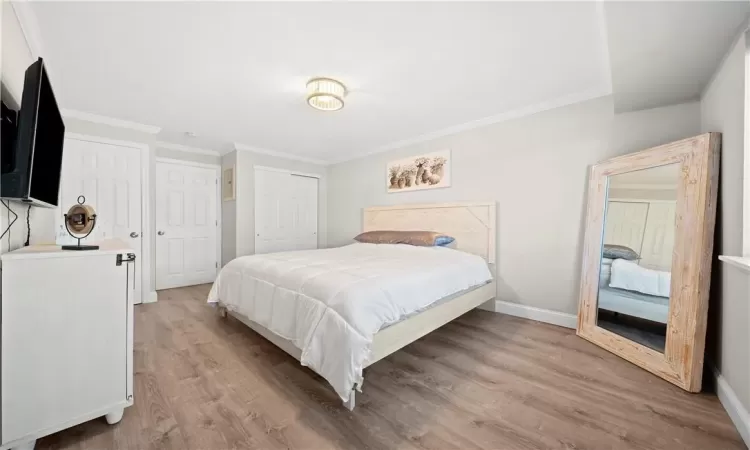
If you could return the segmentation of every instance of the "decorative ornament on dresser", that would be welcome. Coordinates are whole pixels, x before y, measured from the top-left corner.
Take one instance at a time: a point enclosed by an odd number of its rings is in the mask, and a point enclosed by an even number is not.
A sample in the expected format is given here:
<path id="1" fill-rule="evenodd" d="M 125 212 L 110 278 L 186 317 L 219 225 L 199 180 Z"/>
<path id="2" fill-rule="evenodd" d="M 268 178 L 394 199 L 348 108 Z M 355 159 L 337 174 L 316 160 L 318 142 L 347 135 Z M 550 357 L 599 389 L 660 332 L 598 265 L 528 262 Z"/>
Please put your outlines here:
<path id="1" fill-rule="evenodd" d="M 387 166 L 386 183 L 388 193 L 449 187 L 451 183 L 451 169 L 450 150 L 436 152 L 389 162 Z"/>

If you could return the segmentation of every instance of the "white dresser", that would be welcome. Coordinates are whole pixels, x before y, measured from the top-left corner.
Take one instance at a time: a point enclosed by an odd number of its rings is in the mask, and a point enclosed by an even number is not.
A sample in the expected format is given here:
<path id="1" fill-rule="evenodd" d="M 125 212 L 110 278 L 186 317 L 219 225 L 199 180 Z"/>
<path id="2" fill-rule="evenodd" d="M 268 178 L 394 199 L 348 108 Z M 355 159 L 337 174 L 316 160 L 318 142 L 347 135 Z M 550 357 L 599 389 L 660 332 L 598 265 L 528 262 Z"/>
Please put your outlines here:
<path id="1" fill-rule="evenodd" d="M 128 260 L 134 257 L 132 251 L 121 241 L 105 241 L 97 251 L 64 251 L 56 246 L 30 246 L 2 255 L 2 297 L 0 375 L 0 443 L 0 448 L 32 446 L 36 439 L 89 420 L 104 416 L 110 424 L 120 421 L 125 407 L 133 404 L 133 312 L 134 264 Z"/>

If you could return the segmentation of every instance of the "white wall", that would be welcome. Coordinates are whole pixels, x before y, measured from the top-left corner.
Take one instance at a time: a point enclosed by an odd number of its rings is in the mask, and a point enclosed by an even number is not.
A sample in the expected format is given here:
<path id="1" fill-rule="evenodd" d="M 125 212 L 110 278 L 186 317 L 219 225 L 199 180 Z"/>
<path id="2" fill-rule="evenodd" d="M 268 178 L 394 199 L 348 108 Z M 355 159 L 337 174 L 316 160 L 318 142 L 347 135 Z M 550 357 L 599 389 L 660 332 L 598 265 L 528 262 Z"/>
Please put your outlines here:
<path id="1" fill-rule="evenodd" d="M 742 255 L 743 243 L 743 182 L 744 136 L 747 119 L 745 115 L 745 39 L 740 39 L 733 47 L 702 96 L 701 107 L 702 130 L 722 132 L 722 152 L 715 254 L 738 256 Z M 712 287 L 709 313 L 708 354 L 746 409 L 750 411 L 750 328 L 750 275 L 714 259 L 712 275 Z"/>
<path id="2" fill-rule="evenodd" d="M 237 218 L 236 211 L 237 200 L 224 201 L 222 197 L 222 266 L 235 258 L 237 254 L 236 243 Z M 224 169 L 235 167 L 237 160 L 237 151 L 234 151 L 221 157 L 222 173 L 222 179 L 224 175 Z M 235 186 L 237 180 L 235 175 Z"/>
<path id="3" fill-rule="evenodd" d="M 323 166 L 242 150 L 222 156 L 222 167 L 228 167 L 235 164 L 236 201 L 230 202 L 224 202 L 222 234 L 224 252 L 222 260 L 224 264 L 236 257 L 254 254 L 255 249 L 254 214 L 254 169 L 255 165 L 319 175 L 318 194 L 318 248 L 324 248 L 327 244 L 327 169 Z"/>
<path id="4" fill-rule="evenodd" d="M 361 230 L 362 209 L 366 206 L 454 201 L 493 200 L 497 202 L 497 269 L 498 299 L 571 314 L 577 313 L 588 169 L 590 165 L 611 157 L 698 134 L 700 118 L 698 102 L 614 116 L 611 97 L 606 97 L 544 112 L 523 118 L 488 126 L 331 166 L 328 181 L 328 241 L 331 246 L 347 245 Z M 443 149 L 452 149 L 452 188 L 390 194 L 386 192 L 385 169 L 387 161 Z"/>

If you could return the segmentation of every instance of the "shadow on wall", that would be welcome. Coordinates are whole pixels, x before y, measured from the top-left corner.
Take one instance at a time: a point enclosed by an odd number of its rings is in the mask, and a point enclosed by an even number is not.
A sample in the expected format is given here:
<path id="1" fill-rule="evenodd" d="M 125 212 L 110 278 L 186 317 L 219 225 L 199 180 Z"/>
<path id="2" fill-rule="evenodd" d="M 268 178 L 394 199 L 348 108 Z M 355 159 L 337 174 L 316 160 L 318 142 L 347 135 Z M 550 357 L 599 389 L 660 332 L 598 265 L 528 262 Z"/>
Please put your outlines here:
<path id="1" fill-rule="evenodd" d="M 713 367 L 721 367 L 721 328 L 723 288 L 722 280 L 725 269 L 718 259 L 720 252 L 723 247 L 723 238 L 722 231 L 723 218 L 722 186 L 719 182 L 714 237 L 714 245 L 711 270 L 711 283 L 709 295 L 709 304 L 704 362 L 703 391 L 717 392 L 713 371 Z M 721 180 L 721 164 L 719 170 L 719 180 Z"/>

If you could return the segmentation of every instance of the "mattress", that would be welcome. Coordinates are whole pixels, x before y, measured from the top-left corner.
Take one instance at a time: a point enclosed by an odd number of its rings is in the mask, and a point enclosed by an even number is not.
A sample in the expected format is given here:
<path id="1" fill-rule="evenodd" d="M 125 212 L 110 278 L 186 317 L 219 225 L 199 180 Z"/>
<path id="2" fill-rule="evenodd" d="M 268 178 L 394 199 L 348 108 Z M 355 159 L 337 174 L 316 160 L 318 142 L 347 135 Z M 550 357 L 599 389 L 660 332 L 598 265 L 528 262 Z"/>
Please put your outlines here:
<path id="1" fill-rule="evenodd" d="M 287 252 L 241 257 L 232 261 L 221 270 L 209 294 L 208 302 L 217 302 L 261 325 L 273 333 L 292 342 L 301 352 L 300 362 L 325 378 L 344 401 L 348 400 L 351 389 L 362 384 L 362 369 L 370 354 L 373 337 L 379 330 L 424 309 L 445 298 L 488 282 L 493 278 L 486 263 L 481 257 L 450 248 L 358 243 L 333 249 Z"/>
<path id="2" fill-rule="evenodd" d="M 598 307 L 605 310 L 616 312 L 657 322 L 666 323 L 668 318 L 669 304 L 669 298 L 667 297 L 649 295 L 631 291 L 609 287 L 600 287 L 599 292 Z"/>

